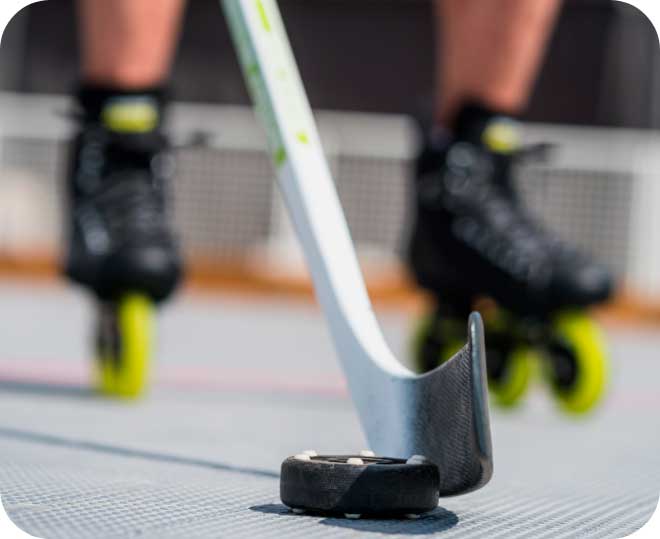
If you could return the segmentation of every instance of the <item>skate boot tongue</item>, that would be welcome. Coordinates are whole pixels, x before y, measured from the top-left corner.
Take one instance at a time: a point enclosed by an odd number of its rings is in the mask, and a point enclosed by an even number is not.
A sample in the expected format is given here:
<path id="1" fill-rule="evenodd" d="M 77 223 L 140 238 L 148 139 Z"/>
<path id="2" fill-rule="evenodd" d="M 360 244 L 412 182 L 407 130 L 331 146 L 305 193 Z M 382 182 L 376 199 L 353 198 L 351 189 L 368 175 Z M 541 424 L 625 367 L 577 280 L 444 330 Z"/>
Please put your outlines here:
<path id="1" fill-rule="evenodd" d="M 520 124 L 514 117 L 491 110 L 477 104 L 468 104 L 462 108 L 456 117 L 452 128 L 456 140 L 468 142 L 482 147 L 491 153 L 507 156 L 514 154 L 521 149 L 521 131 Z"/>
<path id="2" fill-rule="evenodd" d="M 155 130 L 160 125 L 160 113 L 157 101 L 153 97 L 136 95 L 137 96 L 121 96 L 109 98 L 102 107 L 100 117 L 102 125 L 110 131 L 123 134 L 141 134 L 148 133 Z"/>
<path id="3" fill-rule="evenodd" d="M 521 133 L 520 124 L 516 121 L 508 117 L 500 116 L 493 119 L 487 123 L 481 134 L 481 142 L 489 151 L 495 154 L 506 155 L 512 155 L 519 151 L 521 147 Z"/>

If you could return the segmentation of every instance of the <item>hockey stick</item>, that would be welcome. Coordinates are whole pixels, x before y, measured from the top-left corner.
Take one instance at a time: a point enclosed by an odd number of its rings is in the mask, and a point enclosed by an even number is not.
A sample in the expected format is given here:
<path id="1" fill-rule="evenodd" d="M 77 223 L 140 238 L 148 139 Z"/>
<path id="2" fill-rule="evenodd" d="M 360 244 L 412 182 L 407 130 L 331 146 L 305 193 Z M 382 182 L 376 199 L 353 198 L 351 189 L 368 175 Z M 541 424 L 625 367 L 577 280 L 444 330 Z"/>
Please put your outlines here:
<path id="1" fill-rule="evenodd" d="M 373 450 L 383 455 L 407 458 L 414 454 L 424 455 L 439 466 L 441 477 L 440 495 L 453 495 L 476 489 L 487 483 L 492 474 L 492 456 L 487 398 L 482 321 L 477 313 L 470 316 L 467 345 L 447 363 L 425 375 L 417 376 L 400 364 L 392 354 L 383 338 L 369 300 L 342 210 L 309 105 L 275 0 L 222 0 L 241 65 L 259 117 L 265 126 L 278 180 L 313 277 L 316 293 L 324 311 L 363 427 Z"/>

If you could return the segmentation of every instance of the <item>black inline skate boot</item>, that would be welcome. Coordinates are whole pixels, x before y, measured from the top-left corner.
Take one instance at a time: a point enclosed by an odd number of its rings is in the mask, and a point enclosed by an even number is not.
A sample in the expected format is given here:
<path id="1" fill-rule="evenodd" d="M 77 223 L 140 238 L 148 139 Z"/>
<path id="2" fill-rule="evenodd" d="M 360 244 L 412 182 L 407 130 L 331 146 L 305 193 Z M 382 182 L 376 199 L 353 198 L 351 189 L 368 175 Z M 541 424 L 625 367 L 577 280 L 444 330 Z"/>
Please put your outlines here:
<path id="1" fill-rule="evenodd" d="M 437 299 L 437 308 L 420 326 L 414 338 L 414 354 L 420 371 L 430 370 L 449 358 L 464 339 L 461 321 L 475 307 L 482 311 L 486 324 L 489 383 L 495 402 L 504 406 L 516 405 L 526 392 L 536 365 L 540 365 L 561 407 L 568 412 L 583 413 L 593 408 L 604 393 L 607 379 L 607 358 L 606 347 L 599 328 L 586 313 L 588 307 L 606 301 L 612 294 L 613 280 L 604 267 L 550 234 L 526 210 L 518 198 L 513 180 L 514 166 L 519 157 L 531 152 L 520 147 L 517 123 L 509 118 L 497 116 L 478 106 L 466 106 L 456 120 L 453 140 L 438 144 L 428 140 L 417 161 L 415 186 L 417 212 L 409 248 L 410 265 L 417 282 Z"/>
<path id="2" fill-rule="evenodd" d="M 80 129 L 72 143 L 66 190 L 68 209 L 68 243 L 64 271 L 69 278 L 91 290 L 99 303 L 96 347 L 99 389 L 106 394 L 124 397 L 137 397 L 146 387 L 153 342 L 153 305 L 169 298 L 182 277 L 182 261 L 169 222 L 167 193 L 173 171 L 173 158 L 169 153 L 167 140 L 162 131 L 164 100 L 160 91 L 120 93 L 106 89 L 86 87 L 78 95 Z"/>

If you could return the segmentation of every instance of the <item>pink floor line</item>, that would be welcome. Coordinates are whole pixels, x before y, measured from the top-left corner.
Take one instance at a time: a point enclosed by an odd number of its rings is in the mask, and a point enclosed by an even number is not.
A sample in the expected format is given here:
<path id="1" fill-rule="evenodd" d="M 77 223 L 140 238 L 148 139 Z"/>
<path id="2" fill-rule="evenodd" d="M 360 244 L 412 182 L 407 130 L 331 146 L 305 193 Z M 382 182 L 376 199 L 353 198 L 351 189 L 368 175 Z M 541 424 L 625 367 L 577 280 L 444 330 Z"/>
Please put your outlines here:
<path id="1" fill-rule="evenodd" d="M 348 394 L 345 380 L 338 374 L 317 375 L 301 372 L 288 372 L 212 367 L 201 365 L 176 365 L 160 364 L 155 372 L 153 385 L 157 388 L 190 391 L 264 393 L 280 393 L 294 395 L 312 395 L 343 398 L 347 398 Z M 89 387 L 92 379 L 91 364 L 70 361 L 24 360 L 0 360 L 0 383 L 30 384 L 61 387 L 72 386 L 83 388 Z M 626 388 L 615 391 L 607 398 L 606 407 L 638 411 L 655 410 L 660 406 L 660 395 L 653 389 Z"/>
<path id="2" fill-rule="evenodd" d="M 227 369 L 193 365 L 179 366 L 165 364 L 158 367 L 154 375 L 153 386 L 159 388 L 199 391 L 219 391 L 269 393 L 310 394 L 344 398 L 348 395 L 344 379 L 337 375 L 323 375 L 321 380 L 316 376 L 305 373 L 285 373 L 255 369 Z M 58 386 L 71 386 L 88 387 L 93 377 L 90 365 L 71 362 L 58 362 L 31 360 L 0 360 L 0 382 L 22 384 L 38 384 Z"/>

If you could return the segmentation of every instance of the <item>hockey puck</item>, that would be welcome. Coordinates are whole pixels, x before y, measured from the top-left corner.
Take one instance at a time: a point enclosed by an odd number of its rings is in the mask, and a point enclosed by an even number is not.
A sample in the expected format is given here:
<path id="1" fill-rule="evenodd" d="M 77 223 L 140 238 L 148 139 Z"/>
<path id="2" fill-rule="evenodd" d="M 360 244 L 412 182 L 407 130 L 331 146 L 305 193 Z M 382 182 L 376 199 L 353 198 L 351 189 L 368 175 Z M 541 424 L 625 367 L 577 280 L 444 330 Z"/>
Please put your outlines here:
<path id="1" fill-rule="evenodd" d="M 421 456 L 415 456 L 407 460 L 374 456 L 373 452 L 365 451 L 358 455 L 328 456 L 318 455 L 313 451 L 308 451 L 288 458 L 281 464 L 280 495 L 282 502 L 296 513 L 308 512 L 326 514 L 340 514 L 350 518 L 370 516 L 399 518 L 403 517 L 414 518 L 437 507 L 439 499 L 439 472 L 437 466 Z"/>

